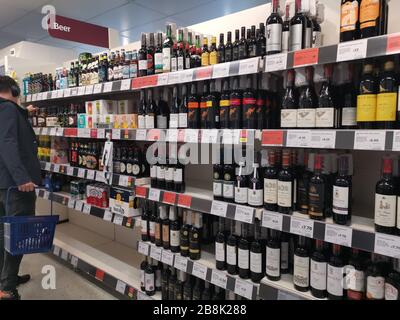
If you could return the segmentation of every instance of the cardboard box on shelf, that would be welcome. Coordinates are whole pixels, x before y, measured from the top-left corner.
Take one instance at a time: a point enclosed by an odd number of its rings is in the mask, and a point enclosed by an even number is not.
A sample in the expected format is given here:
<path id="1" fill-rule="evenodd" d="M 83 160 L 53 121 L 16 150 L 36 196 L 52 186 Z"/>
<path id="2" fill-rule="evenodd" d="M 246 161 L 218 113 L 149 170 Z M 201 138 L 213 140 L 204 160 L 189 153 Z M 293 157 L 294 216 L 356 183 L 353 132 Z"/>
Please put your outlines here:
<path id="1" fill-rule="evenodd" d="M 112 187 L 110 190 L 110 198 L 109 203 L 111 212 L 127 217 L 132 217 L 140 215 L 140 210 L 134 208 L 134 200 L 135 198 L 133 190 L 124 188 L 120 188 Z"/>
<path id="2" fill-rule="evenodd" d="M 119 100 L 118 103 L 118 112 L 116 112 L 120 115 L 132 114 L 134 111 L 134 105 L 132 100 Z"/>

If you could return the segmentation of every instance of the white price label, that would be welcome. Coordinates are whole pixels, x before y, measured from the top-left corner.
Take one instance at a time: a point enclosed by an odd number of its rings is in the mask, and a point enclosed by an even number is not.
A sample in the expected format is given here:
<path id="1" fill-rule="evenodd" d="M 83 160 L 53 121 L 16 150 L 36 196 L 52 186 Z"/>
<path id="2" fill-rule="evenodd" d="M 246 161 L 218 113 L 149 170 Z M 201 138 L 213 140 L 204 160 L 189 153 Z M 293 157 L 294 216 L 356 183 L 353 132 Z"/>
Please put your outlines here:
<path id="1" fill-rule="evenodd" d="M 126 80 L 122 80 L 121 83 L 120 90 L 122 91 L 126 91 L 131 89 L 131 79 L 124 79 Z"/>
<path id="2" fill-rule="evenodd" d="M 395 151 L 400 151 L 400 131 L 394 131 L 393 146 L 392 150 Z"/>
<path id="3" fill-rule="evenodd" d="M 105 173 L 100 171 L 99 170 L 96 174 L 96 178 L 94 179 L 98 182 L 105 183 L 107 183 L 107 179 L 105 177 Z"/>
<path id="4" fill-rule="evenodd" d="M 96 171 L 92 170 L 87 170 L 87 177 L 85 177 L 89 180 L 95 180 Z"/>
<path id="5" fill-rule="evenodd" d="M 45 171 L 50 171 L 51 167 L 51 163 L 47 162 L 45 165 Z"/>
<path id="6" fill-rule="evenodd" d="M 64 129 L 62 128 L 57 128 L 56 132 L 56 136 L 60 137 L 64 135 Z"/>
<path id="7" fill-rule="evenodd" d="M 398 259 L 400 259 L 400 237 L 396 236 L 386 235 L 387 234 L 376 233 L 375 238 L 375 247 L 374 252 L 375 252 L 382 255 L 387 256 Z"/>
<path id="8" fill-rule="evenodd" d="M 211 283 L 215 285 L 224 289 L 226 289 L 227 285 L 227 276 L 225 273 L 214 269 L 212 272 L 212 274 Z"/>
<path id="9" fill-rule="evenodd" d="M 287 147 L 294 147 L 298 148 L 305 147 L 309 147 L 310 145 L 311 135 L 311 131 L 307 130 L 291 130 L 287 132 Z"/>
<path id="10" fill-rule="evenodd" d="M 136 132 L 136 140 L 139 141 L 146 141 L 147 139 L 147 131 L 143 129 L 138 129 Z"/>
<path id="11" fill-rule="evenodd" d="M 185 142 L 188 143 L 198 143 L 199 141 L 199 131 L 195 129 L 186 129 L 185 132 Z"/>
<path id="12" fill-rule="evenodd" d="M 223 63 L 221 64 L 217 64 L 213 66 L 213 71 L 212 78 L 215 79 L 220 78 L 224 78 L 229 76 L 230 67 L 230 63 Z"/>
<path id="13" fill-rule="evenodd" d="M 277 54 L 266 56 L 265 61 L 265 72 L 273 72 L 277 71 L 284 70 L 287 68 L 287 53 L 283 53 L 281 54 Z"/>
<path id="14" fill-rule="evenodd" d="M 113 129 L 112 132 L 112 139 L 115 140 L 121 140 L 121 130 L 117 129 Z"/>
<path id="15" fill-rule="evenodd" d="M 35 135 L 40 135 L 40 128 L 35 128 L 37 127 L 33 128 Z"/>
<path id="16" fill-rule="evenodd" d="M 60 254 L 61 249 L 60 248 L 55 246 L 53 252 L 54 255 L 59 256 Z"/>
<path id="17" fill-rule="evenodd" d="M 174 259 L 175 255 L 171 252 L 167 250 L 164 250 L 162 251 L 161 262 L 166 264 L 170 266 L 173 266 L 174 264 Z"/>
<path id="18" fill-rule="evenodd" d="M 336 132 L 334 131 L 320 131 L 316 130 L 311 132 L 311 136 L 310 147 L 313 148 L 330 149 L 334 149 L 336 144 Z"/>
<path id="19" fill-rule="evenodd" d="M 180 79 L 180 72 L 171 72 L 173 73 L 169 73 L 168 81 L 168 85 L 171 85 L 179 83 Z"/>
<path id="20" fill-rule="evenodd" d="M 123 223 L 123 218 L 125 218 L 121 215 L 116 214 L 114 217 L 114 219 L 113 223 L 116 225 L 117 225 L 121 226 Z"/>
<path id="21" fill-rule="evenodd" d="M 227 214 L 228 203 L 224 202 L 217 201 L 213 201 L 212 203 L 211 212 L 209 212 L 213 215 L 225 218 Z"/>
<path id="22" fill-rule="evenodd" d="M 103 89 L 103 93 L 107 93 L 112 91 L 113 83 L 114 82 L 108 82 L 104 84 Z"/>
<path id="23" fill-rule="evenodd" d="M 179 72 L 179 83 L 183 83 L 192 82 L 193 80 L 193 70 L 189 70 L 191 69 L 187 70 L 186 70 Z"/>
<path id="24" fill-rule="evenodd" d="M 50 134 L 48 135 L 52 136 L 56 136 L 57 128 L 53 127 L 55 128 L 50 128 Z"/>
<path id="25" fill-rule="evenodd" d="M 60 172 L 60 165 L 59 164 L 55 164 L 54 167 L 54 168 L 53 172 L 58 173 Z"/>
<path id="26" fill-rule="evenodd" d="M 102 92 L 103 84 L 101 83 L 94 85 L 93 92 L 93 94 L 98 94 Z"/>
<path id="27" fill-rule="evenodd" d="M 118 280 L 116 286 L 115 290 L 120 293 L 124 295 L 125 293 L 125 292 L 127 285 L 126 283 L 120 280 Z"/>
<path id="28" fill-rule="evenodd" d="M 72 88 L 71 91 L 71 96 L 77 96 L 78 94 L 78 88 Z"/>
<path id="29" fill-rule="evenodd" d="M 161 201 L 160 200 L 160 190 L 156 189 L 150 189 L 149 194 L 149 200 L 157 202 Z"/>
<path id="30" fill-rule="evenodd" d="M 170 142 L 177 142 L 178 140 L 178 132 L 180 132 L 176 129 L 169 129 L 167 135 L 167 141 Z"/>
<path id="31" fill-rule="evenodd" d="M 146 256 L 149 254 L 149 244 L 144 242 L 139 242 L 138 248 L 138 252 Z"/>
<path id="32" fill-rule="evenodd" d="M 259 64 L 260 58 L 258 57 L 254 58 L 240 61 L 239 68 L 239 75 L 243 75 L 257 73 L 259 70 Z"/>
<path id="33" fill-rule="evenodd" d="M 215 129 L 212 129 L 208 130 L 202 130 L 201 133 L 201 142 L 204 144 L 213 144 L 217 143 L 218 138 L 219 130 Z"/>
<path id="34" fill-rule="evenodd" d="M 278 296 L 277 300 L 280 301 L 285 301 L 300 300 L 304 300 L 300 298 L 301 297 L 289 293 L 281 290 L 278 290 Z"/>
<path id="35" fill-rule="evenodd" d="M 314 222 L 312 221 L 293 217 L 291 218 L 290 233 L 291 233 L 306 237 L 313 238 Z"/>
<path id="36" fill-rule="evenodd" d="M 375 131 L 356 131 L 355 138 L 355 142 L 354 149 L 357 150 L 374 150 L 381 151 L 385 150 L 385 146 L 386 132 L 377 130 Z"/>
<path id="37" fill-rule="evenodd" d="M 43 197 L 45 200 L 49 200 L 50 194 L 48 191 L 45 191 Z"/>
<path id="38" fill-rule="evenodd" d="M 234 292 L 240 296 L 244 297 L 250 300 L 252 299 L 253 295 L 253 288 L 254 288 L 253 284 L 247 281 L 237 278 L 235 282 L 235 285 Z"/>
<path id="39" fill-rule="evenodd" d="M 324 240 L 327 242 L 336 244 L 348 247 L 352 247 L 352 238 L 353 230 L 350 228 L 342 226 L 326 224 L 325 231 L 325 235 Z"/>
<path id="40" fill-rule="evenodd" d="M 32 101 L 34 102 L 38 100 L 38 94 L 33 94 L 32 97 Z"/>
<path id="41" fill-rule="evenodd" d="M 264 210 L 263 213 L 262 226 L 266 228 L 282 231 L 283 225 L 283 215 L 278 213 L 273 212 Z"/>
<path id="42" fill-rule="evenodd" d="M 31 102 L 32 100 L 32 95 L 27 95 L 26 100 L 27 102 Z"/>
<path id="43" fill-rule="evenodd" d="M 168 85 L 169 78 L 169 74 L 167 73 L 159 75 L 158 76 L 157 86 L 163 86 Z"/>
<path id="44" fill-rule="evenodd" d="M 79 128 L 78 131 L 78 137 L 83 138 L 90 138 L 91 136 L 91 130 L 87 128 Z"/>
<path id="45" fill-rule="evenodd" d="M 111 211 L 107 210 L 104 211 L 103 220 L 109 222 L 111 222 L 112 221 L 113 215 Z"/>
<path id="46" fill-rule="evenodd" d="M 75 207 L 75 200 L 71 199 L 69 199 L 68 204 L 68 208 L 70 209 L 74 209 Z"/>
<path id="47" fill-rule="evenodd" d="M 131 186 L 130 185 L 130 181 L 131 177 L 122 175 L 119 176 L 119 181 L 118 185 L 125 187 Z"/>
<path id="48" fill-rule="evenodd" d="M 162 249 L 162 248 L 155 246 L 151 246 L 150 251 L 150 257 L 158 261 L 161 261 Z"/>
<path id="49" fill-rule="evenodd" d="M 71 95 L 71 89 L 65 89 L 64 92 L 64 97 L 70 97 Z"/>
<path id="50" fill-rule="evenodd" d="M 86 87 L 83 86 L 79 87 L 77 95 L 82 96 L 80 95 L 85 95 L 85 88 Z"/>
<path id="51" fill-rule="evenodd" d="M 64 94 L 64 90 L 58 90 L 57 94 L 57 98 L 63 98 Z"/>
<path id="52" fill-rule="evenodd" d="M 43 92 L 39 93 L 38 92 L 37 99 L 39 101 L 43 100 Z"/>
<path id="53" fill-rule="evenodd" d="M 241 206 L 237 205 L 236 207 L 235 214 L 235 220 L 250 224 L 252 224 L 254 220 L 255 210 L 254 208 L 249 207 L 245 206 Z"/>
<path id="54" fill-rule="evenodd" d="M 138 291 L 137 294 L 137 300 L 140 301 L 146 301 L 153 300 L 153 298 L 144 293 L 140 291 Z"/>
<path id="55" fill-rule="evenodd" d="M 175 268 L 184 272 L 187 272 L 187 266 L 188 260 L 186 258 L 179 255 L 176 255 L 175 257 L 175 261 L 174 266 Z"/>
<path id="56" fill-rule="evenodd" d="M 244 131 L 246 132 L 246 138 L 243 139 L 246 139 L 242 142 L 247 142 L 248 144 L 252 144 L 252 142 L 251 141 L 247 141 L 247 132 L 251 131 L 249 130 L 239 130 L 235 129 L 234 131 L 233 129 L 233 144 L 239 144 L 240 142 L 241 136 L 241 132 Z"/>
<path id="57" fill-rule="evenodd" d="M 35 189 L 35 193 L 38 198 L 39 196 L 40 190 L 39 189 Z"/>
<path id="58" fill-rule="evenodd" d="M 222 143 L 225 144 L 233 144 L 233 139 L 234 141 L 233 134 L 234 136 L 233 130 L 228 129 L 224 129 L 222 132 Z"/>
<path id="59" fill-rule="evenodd" d="M 97 129 L 97 139 L 105 139 L 105 129 Z"/>
<path id="60" fill-rule="evenodd" d="M 86 169 L 80 168 L 79 167 L 78 173 L 78 177 L 81 178 L 85 178 Z"/>
<path id="61" fill-rule="evenodd" d="M 86 86 L 85 89 L 85 95 L 89 95 L 93 94 L 94 86 L 92 85 L 88 85 L 90 86 Z"/>
<path id="62" fill-rule="evenodd" d="M 206 280 L 207 274 L 207 267 L 197 262 L 194 262 L 193 266 L 193 270 L 192 272 L 193 276 L 197 277 L 201 279 Z"/>
<path id="63" fill-rule="evenodd" d="M 50 128 L 43 128 L 42 131 L 42 135 L 49 135 L 50 131 Z"/>
<path id="64" fill-rule="evenodd" d="M 74 168 L 72 167 L 67 167 L 67 175 L 70 176 L 74 176 Z"/>
<path id="65" fill-rule="evenodd" d="M 75 256 L 71 256 L 71 263 L 74 268 L 77 268 L 78 264 L 78 258 Z"/>
<path id="66" fill-rule="evenodd" d="M 368 40 L 366 39 L 362 39 L 364 40 L 352 41 L 348 43 L 341 43 L 338 45 L 337 58 L 337 62 L 356 60 L 361 59 L 365 59 L 367 55 L 367 46 Z"/>
<path id="67" fill-rule="evenodd" d="M 85 202 L 83 202 L 79 200 L 77 202 L 76 200 L 75 207 L 74 209 L 79 212 L 82 212 L 83 211 L 84 203 Z"/>
<path id="68" fill-rule="evenodd" d="M 88 214 L 89 215 L 91 210 L 91 206 L 88 204 L 84 204 L 82 212 L 85 214 Z"/>
<path id="69" fill-rule="evenodd" d="M 68 259 L 68 252 L 64 250 L 62 250 L 61 253 L 61 259 L 65 261 L 69 260 Z"/>

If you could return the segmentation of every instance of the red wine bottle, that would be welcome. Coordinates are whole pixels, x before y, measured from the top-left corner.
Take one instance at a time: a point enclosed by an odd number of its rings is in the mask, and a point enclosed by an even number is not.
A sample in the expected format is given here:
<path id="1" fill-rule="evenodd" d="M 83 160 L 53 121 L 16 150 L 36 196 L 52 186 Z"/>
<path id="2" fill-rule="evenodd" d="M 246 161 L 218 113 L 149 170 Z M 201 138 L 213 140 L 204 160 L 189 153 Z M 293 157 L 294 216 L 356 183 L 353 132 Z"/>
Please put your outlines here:
<path id="1" fill-rule="evenodd" d="M 233 44 L 232 53 L 232 60 L 235 61 L 239 60 L 239 46 L 240 42 L 239 39 L 240 34 L 240 30 L 235 30 L 235 40 Z"/>
<path id="2" fill-rule="evenodd" d="M 292 70 L 287 71 L 287 76 L 286 89 L 284 95 L 282 99 L 281 116 L 281 127 L 286 129 L 295 128 L 297 127 L 297 116 L 298 98 L 297 91 L 294 85 L 295 81 L 295 72 L 296 71 Z"/>
<path id="3" fill-rule="evenodd" d="M 341 14 L 340 37 L 340 42 L 352 41 L 358 39 L 359 39 L 359 10 L 360 0 L 341 0 Z"/>
<path id="4" fill-rule="evenodd" d="M 295 0 L 295 9 L 296 13 L 294 17 L 290 20 L 290 51 L 298 51 L 307 48 L 307 23 L 308 19 L 302 10 L 302 0 Z"/>
<path id="5" fill-rule="evenodd" d="M 354 248 L 353 247 L 350 258 L 345 270 L 346 277 L 345 280 L 345 284 L 347 288 L 347 300 L 363 300 L 365 293 L 365 267 L 364 262 L 362 258 L 358 249 Z"/>
<path id="6" fill-rule="evenodd" d="M 309 182 L 308 192 L 309 204 L 308 212 L 311 219 L 318 220 L 323 220 L 325 217 L 326 191 L 326 183 L 325 178 L 322 173 L 323 159 L 322 155 L 316 155 L 314 161 L 314 173 Z"/>
<path id="7" fill-rule="evenodd" d="M 239 162 L 239 169 L 238 176 L 236 176 L 235 188 L 234 193 L 234 199 L 235 203 L 243 205 L 247 205 L 248 201 L 248 184 L 249 186 L 248 178 L 247 176 L 243 174 L 245 166 L 245 162 Z"/>
<path id="8" fill-rule="evenodd" d="M 237 264 L 238 260 L 237 259 L 237 244 L 238 240 L 236 234 L 235 236 L 236 230 L 236 226 L 239 222 L 232 221 L 231 228 L 231 232 L 227 239 L 226 250 L 226 256 L 227 270 L 228 274 L 232 275 L 236 275 L 238 271 Z"/>
<path id="9" fill-rule="evenodd" d="M 265 244 L 261 237 L 261 230 L 260 221 L 256 219 L 254 227 L 255 228 L 254 235 L 254 239 L 251 244 L 250 249 L 250 277 L 253 282 L 258 283 L 261 281 L 264 276 L 265 272 Z"/>
<path id="10" fill-rule="evenodd" d="M 294 253 L 294 259 L 293 280 L 294 286 L 296 290 L 303 292 L 309 291 L 310 281 L 310 259 L 308 246 L 308 242 L 307 237 L 299 236 L 297 246 Z"/>
<path id="11" fill-rule="evenodd" d="M 224 227 L 225 225 L 223 219 L 224 218 L 219 218 L 218 231 L 218 232 L 215 239 L 215 248 L 216 264 L 216 268 L 219 270 L 225 270 L 226 268 L 226 240 Z"/>
<path id="12" fill-rule="evenodd" d="M 239 277 L 243 279 L 248 279 L 250 275 L 250 245 L 247 224 L 241 223 L 241 237 L 239 238 L 238 245 L 238 269 Z"/>
<path id="13" fill-rule="evenodd" d="M 267 19 L 266 23 L 267 37 L 266 41 L 267 51 L 267 55 L 276 54 L 282 52 L 282 38 L 283 20 L 278 12 L 279 8 L 279 0 L 272 0 L 272 11 L 271 15 Z"/>
<path id="14" fill-rule="evenodd" d="M 224 81 L 223 79 L 222 92 L 221 97 L 219 102 L 220 116 L 220 125 L 221 129 L 226 129 L 230 128 L 229 114 L 230 110 L 230 95 L 229 84 L 229 80 L 225 79 Z"/>
<path id="15" fill-rule="evenodd" d="M 140 286 L 141 290 L 144 291 L 146 290 L 145 283 L 145 271 L 148 265 L 148 257 L 146 257 L 145 260 L 143 260 L 140 266 L 140 277 L 141 275 Z"/>
<path id="16" fill-rule="evenodd" d="M 328 299 L 333 300 L 343 300 L 344 294 L 343 286 L 344 264 L 341 246 L 333 243 L 332 250 L 332 254 L 329 261 L 328 266 L 327 281 L 327 285 Z"/>
<path id="17" fill-rule="evenodd" d="M 208 81 L 204 81 L 203 84 L 203 91 L 202 95 L 200 99 L 200 124 L 201 128 L 206 129 L 210 129 L 211 127 L 210 119 L 211 117 L 211 113 L 207 105 L 208 96 L 210 91 L 210 86 Z"/>
<path id="18" fill-rule="evenodd" d="M 386 278 L 385 285 L 385 300 L 400 300 L 400 294 L 399 296 L 400 286 L 400 268 L 399 259 L 393 259 L 392 263 L 393 265 L 391 272 L 390 272 Z"/>
<path id="19" fill-rule="evenodd" d="M 266 248 L 266 275 L 269 280 L 274 281 L 279 281 L 281 277 L 281 273 L 280 269 L 281 265 L 281 253 L 280 232 L 278 231 L 270 229 L 269 239 Z"/>
<path id="20" fill-rule="evenodd" d="M 327 294 L 327 259 L 324 248 L 324 244 L 322 240 L 315 240 L 315 248 L 313 253 L 311 257 L 310 268 L 310 280 L 311 294 L 315 297 L 320 299 L 324 299 Z"/>
<path id="21" fill-rule="evenodd" d="M 333 90 L 332 84 L 333 70 L 333 65 L 328 64 L 324 66 L 324 71 L 325 81 L 323 82 L 318 100 L 318 107 L 316 110 L 316 128 L 338 128 L 339 126 L 337 107 L 334 97 L 335 97 Z"/>
<path id="22" fill-rule="evenodd" d="M 192 83 L 191 87 L 191 91 L 190 95 L 188 99 L 188 128 L 195 129 L 199 129 L 200 127 L 200 107 L 199 98 L 197 94 L 197 83 Z"/>
<path id="23" fill-rule="evenodd" d="M 276 163 L 276 155 L 274 150 L 268 150 L 268 165 L 265 169 L 264 174 L 264 209 L 271 211 L 277 211 L 278 205 L 277 206 L 278 190 L 278 169 Z"/>
<path id="24" fill-rule="evenodd" d="M 284 150 L 282 156 L 282 168 L 278 175 L 278 197 L 277 195 L 278 212 L 286 214 L 291 214 L 293 206 L 293 192 L 294 178 L 291 170 L 290 169 L 290 150 Z"/>
<path id="25" fill-rule="evenodd" d="M 253 174 L 254 175 L 250 176 L 248 187 L 248 205 L 257 208 L 262 208 L 263 206 L 264 199 L 263 194 L 263 182 L 260 177 L 260 170 L 259 165 L 258 163 L 254 163 L 252 167 L 253 167 Z"/>
<path id="26" fill-rule="evenodd" d="M 230 128 L 237 129 L 241 129 L 242 127 L 242 94 L 239 88 L 239 78 L 234 78 L 233 82 L 232 91 L 230 95 L 229 119 L 230 127 Z"/>
<path id="27" fill-rule="evenodd" d="M 253 76 L 248 76 L 246 83 L 246 89 L 243 94 L 243 120 L 242 124 L 244 129 L 256 129 L 257 125 L 256 102 L 256 98 L 255 93 L 253 87 Z"/>
<path id="28" fill-rule="evenodd" d="M 220 127 L 220 110 L 219 106 L 220 96 L 216 88 L 216 84 L 215 80 L 211 80 L 210 85 L 210 91 L 206 101 L 208 112 L 208 117 L 206 123 L 206 127 L 212 129 L 219 129 Z"/>
<path id="29" fill-rule="evenodd" d="M 305 84 L 301 89 L 299 100 L 299 106 L 297 114 L 297 127 L 302 128 L 315 128 L 316 122 L 316 110 L 318 103 L 318 101 L 315 93 L 313 79 L 314 71 L 313 67 L 306 67 L 306 80 Z"/>
<path id="30" fill-rule="evenodd" d="M 351 220 L 352 210 L 352 179 L 349 173 L 349 158 L 345 156 L 339 158 L 338 163 L 338 174 L 334 181 L 333 188 L 333 206 L 332 204 L 333 218 L 334 222 L 338 224 L 344 225 L 348 224 Z"/>

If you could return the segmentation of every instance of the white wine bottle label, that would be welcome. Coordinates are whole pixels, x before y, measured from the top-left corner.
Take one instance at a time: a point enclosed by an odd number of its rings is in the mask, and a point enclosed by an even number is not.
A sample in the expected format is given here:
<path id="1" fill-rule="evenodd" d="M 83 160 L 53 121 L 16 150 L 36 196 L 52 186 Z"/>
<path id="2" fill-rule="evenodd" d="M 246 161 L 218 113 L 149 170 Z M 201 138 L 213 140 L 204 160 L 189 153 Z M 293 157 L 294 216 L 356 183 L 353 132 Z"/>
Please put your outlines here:
<path id="1" fill-rule="evenodd" d="M 295 255 L 294 256 L 294 266 L 293 283 L 296 285 L 300 287 L 309 287 L 309 279 L 310 265 L 310 261 L 309 257 L 302 257 Z"/>
<path id="2" fill-rule="evenodd" d="M 255 189 L 249 188 L 248 189 L 248 204 L 251 206 L 262 206 L 263 204 L 264 199 L 263 196 L 263 189 L 253 190 Z"/>
<path id="3" fill-rule="evenodd" d="M 145 117 L 145 121 L 146 129 L 154 129 L 155 127 L 155 121 L 154 116 L 146 115 Z"/>
<path id="4" fill-rule="evenodd" d="M 145 129 L 146 127 L 145 120 L 145 116 L 141 115 L 139 115 L 138 118 L 138 128 L 141 129 Z"/>
<path id="5" fill-rule="evenodd" d="M 173 57 L 171 59 L 171 71 L 174 72 L 178 71 L 178 63 L 177 58 Z"/>
<path id="6" fill-rule="evenodd" d="M 152 274 L 145 273 L 145 290 L 150 292 L 155 290 L 155 277 L 154 273 Z"/>
<path id="7" fill-rule="evenodd" d="M 216 254 L 216 261 L 220 261 L 224 262 L 225 260 L 225 244 L 223 243 L 216 242 L 215 252 Z"/>
<path id="8" fill-rule="evenodd" d="M 138 65 L 139 63 L 139 70 L 144 71 L 142 70 L 147 70 L 147 64 L 148 66 L 147 61 L 148 60 L 139 60 Z"/>
<path id="9" fill-rule="evenodd" d="M 177 60 L 177 70 L 179 71 L 183 71 L 184 69 L 184 57 L 178 57 Z"/>
<path id="10" fill-rule="evenodd" d="M 170 72 L 171 70 L 171 48 L 164 48 L 163 51 L 163 71 L 166 72 Z"/>
<path id="11" fill-rule="evenodd" d="M 169 127 L 172 128 L 178 128 L 179 124 L 179 114 L 177 114 L 173 113 L 175 114 L 170 114 L 170 118 Z"/>
<path id="12" fill-rule="evenodd" d="M 165 171 L 165 180 L 171 182 L 174 180 L 174 168 L 172 167 L 168 167 Z"/>
<path id="13" fill-rule="evenodd" d="M 365 274 L 363 271 L 357 270 L 352 266 L 350 266 L 345 269 L 346 278 L 345 276 L 344 287 L 344 289 L 348 289 L 359 292 L 364 292 L 365 284 Z"/>
<path id="14" fill-rule="evenodd" d="M 180 231 L 178 230 L 170 230 L 170 245 L 174 247 L 176 247 L 180 246 Z"/>
<path id="15" fill-rule="evenodd" d="M 397 198 L 396 196 L 376 194 L 375 199 L 375 223 L 380 226 L 389 227 L 396 227 L 396 210 L 397 206 L 396 204 Z"/>
<path id="16" fill-rule="evenodd" d="M 290 51 L 298 51 L 304 49 L 302 48 L 303 38 L 303 28 L 302 24 L 297 24 L 292 26 L 291 25 L 290 34 L 290 43 L 291 41 L 290 47 Z"/>
<path id="17" fill-rule="evenodd" d="M 277 204 L 278 192 L 278 180 L 276 179 L 264 179 L 264 202 L 268 204 Z"/>
<path id="18" fill-rule="evenodd" d="M 284 109 L 282 110 L 281 111 L 281 127 L 284 128 L 296 128 L 297 126 L 297 109 Z"/>
<path id="19" fill-rule="evenodd" d="M 306 48 L 311 48 L 312 46 L 312 32 L 313 32 L 312 28 L 306 28 Z"/>
<path id="20" fill-rule="evenodd" d="M 271 24 L 267 25 L 267 38 L 266 42 L 267 52 L 275 51 L 280 52 L 281 52 L 282 46 L 282 24 Z"/>
<path id="21" fill-rule="evenodd" d="M 335 109 L 333 108 L 317 108 L 316 111 L 316 127 L 319 128 L 333 128 L 334 124 L 335 116 Z"/>
<path id="22" fill-rule="evenodd" d="M 313 31 L 313 37 L 312 44 L 312 48 L 318 48 L 322 46 L 322 35 L 320 31 Z"/>
<path id="23" fill-rule="evenodd" d="M 154 237 L 155 235 L 155 223 L 154 221 L 150 221 L 149 224 L 149 233 L 151 237 Z"/>
<path id="24" fill-rule="evenodd" d="M 394 286 L 389 283 L 385 283 L 385 300 L 399 300 L 399 294 L 398 289 L 394 287 Z"/>
<path id="25" fill-rule="evenodd" d="M 285 269 L 285 270 L 289 268 L 289 243 L 287 242 L 282 242 L 281 245 L 281 269 Z"/>
<path id="26" fill-rule="evenodd" d="M 140 271 L 141 281 L 141 287 L 144 287 L 145 289 L 145 271 L 143 270 Z"/>
<path id="27" fill-rule="evenodd" d="M 187 121 L 188 116 L 187 113 L 179 113 L 179 128 L 187 128 L 188 126 L 188 119 Z"/>
<path id="28" fill-rule="evenodd" d="M 279 277 L 280 275 L 280 269 L 281 265 L 280 260 L 280 249 L 278 248 L 271 248 L 267 247 L 266 250 L 266 274 L 273 277 Z"/>
<path id="29" fill-rule="evenodd" d="M 348 215 L 349 211 L 349 189 L 350 188 L 346 187 L 333 186 L 333 212 L 336 214 L 344 215 Z"/>
<path id="30" fill-rule="evenodd" d="M 163 68 L 163 54 L 161 53 L 155 53 L 154 57 L 155 65 L 155 69 L 158 70 L 162 70 Z"/>
<path id="31" fill-rule="evenodd" d="M 217 197 L 222 197 L 222 182 L 213 182 L 213 195 Z"/>
<path id="32" fill-rule="evenodd" d="M 234 197 L 234 183 L 232 182 L 224 182 L 223 185 L 223 197 L 226 198 L 233 199 Z"/>
<path id="33" fill-rule="evenodd" d="M 148 230 L 148 224 L 147 222 L 149 221 L 145 220 L 142 219 L 141 222 L 141 230 L 142 234 L 147 234 Z"/>
<path id="34" fill-rule="evenodd" d="M 308 109 L 298 109 L 297 116 L 297 127 L 300 128 L 315 128 L 316 124 L 316 109 L 310 109 L 312 108 Z"/>
<path id="35" fill-rule="evenodd" d="M 237 264 L 237 257 L 236 248 L 235 246 L 231 246 L 227 245 L 227 264 L 236 266 Z"/>
<path id="36" fill-rule="evenodd" d="M 239 248 L 238 251 L 238 267 L 242 269 L 249 269 L 249 258 L 250 260 L 249 254 L 249 250 L 244 250 Z"/>
<path id="37" fill-rule="evenodd" d="M 160 166 L 157 166 L 157 179 L 161 180 L 165 180 L 165 168 Z"/>
<path id="38" fill-rule="evenodd" d="M 165 116 L 158 115 L 157 118 L 157 128 L 162 129 L 167 129 L 168 127 L 168 118 Z"/>
<path id="39" fill-rule="evenodd" d="M 397 230 L 398 228 L 400 232 L 400 195 L 397 199 Z"/>
<path id="40" fill-rule="evenodd" d="M 283 32 L 282 33 L 282 52 L 285 53 L 289 51 L 290 41 L 290 31 L 285 31 Z"/>
<path id="41" fill-rule="evenodd" d="M 310 283 L 311 287 L 317 290 L 326 290 L 327 288 L 327 263 L 325 262 L 318 262 L 311 259 L 311 264 L 310 269 L 311 267 L 310 276 Z"/>
<path id="42" fill-rule="evenodd" d="M 234 198 L 236 203 L 243 204 L 247 204 L 248 200 L 248 189 L 246 188 L 235 187 L 235 196 Z"/>
<path id="43" fill-rule="evenodd" d="M 355 126 L 357 125 L 356 116 L 357 108 L 342 108 L 342 126 Z"/>
<path id="44" fill-rule="evenodd" d="M 262 273 L 262 254 L 260 253 L 256 253 L 250 252 L 250 271 L 254 273 Z"/>
<path id="45" fill-rule="evenodd" d="M 158 166 L 154 165 L 153 164 L 150 168 L 150 176 L 151 178 L 155 178 L 156 180 L 157 176 L 157 170 Z"/>
<path id="46" fill-rule="evenodd" d="M 161 270 L 159 269 L 157 269 L 155 275 L 155 284 L 156 288 L 160 288 L 161 286 Z"/>
<path id="47" fill-rule="evenodd" d="M 373 299 L 380 300 L 384 298 L 385 294 L 385 279 L 382 277 L 378 277 L 368 276 L 367 279 L 367 292 L 366 294 L 368 299 Z"/>
<path id="48" fill-rule="evenodd" d="M 173 179 L 175 183 L 182 183 L 183 181 L 183 169 L 181 168 L 176 168 L 174 171 L 174 177 Z"/>
<path id="49" fill-rule="evenodd" d="M 331 295 L 338 296 L 343 296 L 343 278 L 344 280 L 343 272 L 343 268 L 341 267 L 336 267 L 329 265 L 328 266 L 327 289 L 327 290 Z"/>
<path id="50" fill-rule="evenodd" d="M 278 181 L 278 205 L 282 207 L 291 207 L 292 205 L 292 182 L 280 181 Z"/>

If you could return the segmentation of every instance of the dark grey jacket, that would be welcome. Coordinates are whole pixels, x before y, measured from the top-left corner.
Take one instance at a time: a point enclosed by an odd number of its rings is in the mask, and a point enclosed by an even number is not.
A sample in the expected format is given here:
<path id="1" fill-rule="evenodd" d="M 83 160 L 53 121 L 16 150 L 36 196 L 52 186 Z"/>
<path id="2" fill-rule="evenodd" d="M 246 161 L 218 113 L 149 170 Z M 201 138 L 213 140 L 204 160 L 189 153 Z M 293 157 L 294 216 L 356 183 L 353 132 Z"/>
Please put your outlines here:
<path id="1" fill-rule="evenodd" d="M 37 155 L 38 147 L 36 137 L 31 125 L 28 120 L 28 115 L 26 111 L 11 101 L 0 98 L 0 189 L 6 189 L 12 186 L 18 186 L 30 182 L 41 185 L 41 170 L 39 161 Z"/>

